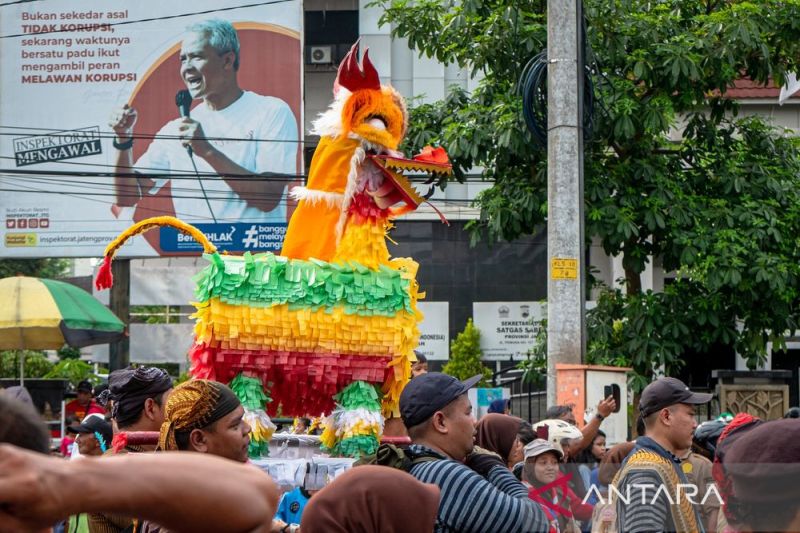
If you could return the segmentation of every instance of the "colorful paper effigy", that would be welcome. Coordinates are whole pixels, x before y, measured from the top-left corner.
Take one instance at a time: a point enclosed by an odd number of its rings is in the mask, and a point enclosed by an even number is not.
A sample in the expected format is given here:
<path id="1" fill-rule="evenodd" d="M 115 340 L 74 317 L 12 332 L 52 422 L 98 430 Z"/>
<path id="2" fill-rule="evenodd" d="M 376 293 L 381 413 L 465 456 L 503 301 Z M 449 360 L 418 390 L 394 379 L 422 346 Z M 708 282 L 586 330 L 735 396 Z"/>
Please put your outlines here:
<path id="1" fill-rule="evenodd" d="M 259 376 L 281 408 L 282 415 L 304 416 L 308 413 L 330 413 L 334 406 L 333 396 L 356 380 L 383 386 L 386 410 L 394 408 L 408 376 L 409 355 L 416 346 L 419 335 L 417 324 L 422 317 L 416 309 L 416 283 L 406 261 L 398 261 L 404 266 L 394 269 L 384 266 L 374 271 L 357 264 L 345 265 L 285 258 L 266 253 L 240 256 L 206 255 L 211 264 L 196 277 L 196 342 L 190 353 L 193 376 L 227 382 L 241 372 Z"/>
<path id="2" fill-rule="evenodd" d="M 248 455 L 253 458 L 269 456 L 269 441 L 277 427 L 271 420 L 265 411 L 266 404 L 272 401 L 266 393 L 260 379 L 246 376 L 245 374 L 239 374 L 228 384 L 239 399 L 245 411 L 243 419 L 251 429 Z"/>
<path id="3" fill-rule="evenodd" d="M 435 174 L 448 174 L 452 169 L 443 148 L 427 148 L 411 160 L 396 151 L 408 126 L 404 100 L 392 87 L 382 86 L 366 51 L 359 62 L 357 43 L 341 64 L 334 87 L 334 103 L 313 125 L 321 139 L 312 161 L 306 187 L 295 187 L 290 193 L 299 202 L 288 226 L 281 255 L 266 253 L 222 256 L 200 231 L 176 219 L 162 217 L 140 221 L 108 246 L 103 267 L 97 277 L 98 288 L 111 286 L 110 259 L 128 237 L 164 224 L 191 235 L 202 244 L 209 264 L 196 278 L 195 344 L 189 352 L 192 376 L 235 384 L 240 398 L 255 398 L 251 411 L 259 411 L 256 379 L 274 400 L 267 409 L 272 415 L 279 409 L 282 416 L 304 416 L 331 413 L 322 439 L 326 448 L 336 455 L 355 456 L 374 452 L 383 426 L 383 416 L 397 415 L 400 394 L 410 378 L 410 367 L 419 338 L 417 299 L 421 298 L 416 281 L 417 263 L 408 258 L 391 258 L 385 240 L 393 218 L 413 210 L 425 201 L 400 172 L 410 170 Z M 256 444 L 253 453 L 263 452 Z"/>

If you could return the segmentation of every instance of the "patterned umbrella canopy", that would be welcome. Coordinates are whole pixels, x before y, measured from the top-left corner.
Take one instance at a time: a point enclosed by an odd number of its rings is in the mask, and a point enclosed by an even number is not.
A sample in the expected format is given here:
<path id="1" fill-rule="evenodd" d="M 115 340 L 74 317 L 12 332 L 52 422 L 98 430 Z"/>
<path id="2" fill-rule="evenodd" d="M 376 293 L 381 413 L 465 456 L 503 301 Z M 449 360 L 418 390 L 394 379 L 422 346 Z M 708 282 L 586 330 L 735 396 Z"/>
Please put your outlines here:
<path id="1" fill-rule="evenodd" d="M 65 344 L 76 347 L 113 342 L 124 336 L 125 325 L 107 308 L 90 294 L 76 286 L 56 280 L 17 276 L 0 279 L 0 350 L 17 349 L 59 349 Z"/>

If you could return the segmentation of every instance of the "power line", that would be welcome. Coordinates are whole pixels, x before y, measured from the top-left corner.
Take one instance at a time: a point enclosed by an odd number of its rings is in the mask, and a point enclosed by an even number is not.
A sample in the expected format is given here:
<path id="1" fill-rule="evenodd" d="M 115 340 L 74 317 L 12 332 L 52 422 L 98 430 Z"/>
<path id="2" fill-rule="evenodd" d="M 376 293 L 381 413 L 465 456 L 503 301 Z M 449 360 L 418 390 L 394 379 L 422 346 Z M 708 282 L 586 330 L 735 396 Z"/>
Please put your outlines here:
<path id="1" fill-rule="evenodd" d="M 133 171 L 128 173 L 121 172 L 117 172 L 117 166 L 112 164 L 88 163 L 73 161 L 56 161 L 49 163 L 56 164 L 106 168 L 115 170 L 113 172 L 101 173 L 99 172 L 95 173 L 84 171 L 63 171 L 49 170 L 45 171 L 13 169 L 12 172 L 18 172 L 42 174 L 46 175 L 63 174 L 74 176 L 82 175 L 87 176 L 109 177 L 118 176 L 134 175 L 138 177 L 147 176 L 162 176 L 176 179 L 180 179 L 184 174 L 191 178 L 196 178 L 192 170 L 171 169 L 165 172 L 164 168 L 143 167 L 135 166 L 132 167 L 122 166 L 118 168 Z M 293 177 L 298 179 L 308 177 L 304 174 L 290 174 L 286 173 L 280 174 L 274 173 L 276 176 Z M 254 177 L 248 174 L 246 175 L 230 175 L 231 177 L 245 179 Z M 218 173 L 209 173 L 203 172 L 200 176 L 219 177 Z M 12 160 L 16 161 L 16 157 L 8 156 L 0 156 L 0 159 Z"/>
<path id="2" fill-rule="evenodd" d="M 203 15 L 240 9 L 291 2 L 296 0 L 271 0 L 262 2 L 201 11 L 158 17 L 154 17 L 129 21 L 124 21 L 112 23 L 103 23 L 104 27 L 127 25 L 146 22 L 150 22 L 188 17 L 198 15 Z M 68 32 L 74 31 L 74 29 L 63 29 L 59 30 L 53 30 L 38 32 L 16 34 L 4 35 L 0 35 L 0 39 L 4 39 L 46 34 Z M 17 3 L 25 3 L 21 1 Z"/>
<path id="3" fill-rule="evenodd" d="M 3 7 L 11 5 L 19 4 L 36 2 L 42 0 L 14 0 L 16 1 L 12 1 L 4 3 L 0 3 L 0 7 Z"/>
<path id="4" fill-rule="evenodd" d="M 138 194 L 122 192 L 118 193 L 110 189 L 94 188 L 90 186 L 76 183 L 65 186 L 77 188 L 79 190 L 61 191 L 52 189 L 46 190 L 42 189 L 41 193 L 64 194 L 83 194 L 89 196 L 99 196 L 121 198 L 133 198 L 140 199 L 142 196 Z M 229 197 L 230 192 L 226 190 L 216 189 L 211 189 L 209 199 L 223 201 L 248 202 L 237 194 L 234 198 Z M 195 195 L 190 194 L 198 192 L 198 189 L 192 189 L 188 188 L 180 189 L 173 188 L 170 197 L 174 199 L 187 199 L 194 200 L 203 199 L 203 196 Z M 255 192 L 248 195 L 251 200 L 274 200 L 283 198 L 283 193 L 280 194 L 259 192 Z M 42 185 L 52 185 L 44 180 L 35 180 L 27 179 L 26 181 L 30 183 L 36 183 Z M 5 176 L 5 179 L 26 179 L 17 177 Z M 11 183 L 10 186 L 24 186 L 19 183 Z M 175 193 L 187 193 L 184 195 Z M 1 175 L 0 179 L 4 179 Z"/>
<path id="5" fill-rule="evenodd" d="M 124 167 L 134 172 L 102 172 L 59 170 L 38 170 L 19 168 L 0 168 L 0 173 L 41 176 L 56 176 L 105 177 L 149 177 L 182 180 L 198 179 L 196 175 L 190 170 L 171 170 L 148 168 L 142 168 L 141 170 L 153 172 L 136 172 L 137 167 Z M 296 181 L 307 178 L 306 174 L 273 173 L 275 172 L 239 174 L 232 173 L 221 176 L 215 172 L 200 172 L 200 177 L 211 180 L 223 180 L 228 178 L 240 181 L 262 181 L 266 179 L 276 181 Z M 71 163 L 77 165 L 90 166 L 98 166 L 104 168 L 116 169 L 115 165 Z M 12 156 L 0 156 L 0 159 L 16 160 Z M 67 162 L 58 161 L 59 164 Z"/>
<path id="6" fill-rule="evenodd" d="M 73 130 L 31 127 L 6 126 L 0 125 L 0 128 L 9 129 L 22 130 L 29 133 L 0 132 L 0 136 L 24 135 L 21 138 L 43 136 L 46 131 L 48 136 L 58 136 L 62 133 L 72 133 Z M 234 137 L 209 137 L 205 136 L 204 140 L 247 142 L 266 142 L 304 144 L 316 146 L 319 141 L 314 141 L 283 139 L 240 138 Z M 138 139 L 153 140 L 157 139 L 176 140 L 183 140 L 182 136 L 178 135 L 135 133 L 129 136 L 134 139 Z M 95 138 L 108 139 L 116 138 L 115 132 L 98 132 Z"/>
<path id="7" fill-rule="evenodd" d="M 66 195 L 80 197 L 140 198 L 140 195 L 112 192 L 108 187 L 112 185 L 100 184 L 73 183 L 64 185 L 74 187 L 79 190 L 55 191 L 51 189 L 39 189 L 28 187 L 20 183 L 10 183 L 9 186 L 23 187 L 36 193 Z M 169 197 L 176 199 L 203 200 L 203 196 L 188 194 L 197 191 L 197 189 L 179 188 L 172 188 L 173 194 Z M 288 205 L 290 201 L 281 201 L 285 194 L 260 193 L 256 192 L 250 195 L 251 199 L 279 200 L 278 205 Z M 209 193 L 225 193 L 227 196 L 218 196 L 210 195 L 208 199 L 221 201 L 244 202 L 248 201 L 238 196 L 230 198 L 227 191 L 211 189 Z M 473 203 L 472 199 L 434 199 L 434 204 L 445 205 L 449 204 L 461 206 Z M 25 178 L 0 175 L 0 180 L 16 179 L 40 185 L 51 185 L 50 181 L 32 178 Z M 24 193 L 29 191 L 10 189 L 1 189 L 5 192 L 20 192 Z M 185 192 L 187 195 L 178 195 L 174 192 Z"/>
<path id="8" fill-rule="evenodd" d="M 44 176 L 59 175 L 90 177 L 113 177 L 117 176 L 126 177 L 161 177 L 178 180 L 183 179 L 197 179 L 192 170 L 172 169 L 166 171 L 162 168 L 143 167 L 135 166 L 131 167 L 125 166 L 119 167 L 132 172 L 118 172 L 115 164 L 87 163 L 72 161 L 55 161 L 50 164 L 82 166 L 102 168 L 114 170 L 107 172 L 73 171 L 57 170 L 32 170 L 16 168 L 10 169 L 0 167 L 0 173 L 5 172 L 17 174 L 46 175 Z M 308 178 L 308 174 L 271 173 L 267 172 L 262 175 L 254 176 L 250 174 L 228 174 L 224 177 L 233 178 L 244 181 L 261 181 L 265 177 L 275 180 L 293 181 Z M 481 174 L 465 174 L 465 183 L 494 183 L 494 180 L 484 179 Z M 427 181 L 429 176 L 404 175 L 412 183 L 423 183 Z M 201 172 L 200 177 L 214 179 L 222 179 L 218 173 L 206 172 Z M 0 156 L 0 160 L 12 160 L 16 161 L 16 157 L 10 156 Z"/>
<path id="9" fill-rule="evenodd" d="M 91 189 L 84 191 L 58 191 L 26 187 L 24 184 L 15 183 L 9 185 L 28 189 L 32 192 L 42 194 L 50 194 L 80 197 L 134 198 L 141 198 L 141 196 L 135 194 L 108 192 L 99 191 L 94 193 Z M 282 195 L 259 193 L 254 193 L 249 196 L 253 199 L 268 200 L 276 199 L 279 200 L 278 205 L 289 205 L 288 201 L 279 201 L 284 197 Z M 467 199 L 434 199 L 432 203 L 439 204 L 452 204 L 461 206 L 471 204 L 475 200 Z M 209 195 L 208 199 L 217 201 L 246 202 L 248 201 L 238 196 L 231 198 L 228 196 L 219 196 Z M 169 198 L 176 199 L 203 200 L 205 197 L 198 195 L 181 195 L 171 194 Z M 0 189 L 3 192 L 11 192 L 26 193 L 30 191 L 4 188 L 6 189 Z M 227 193 L 227 191 L 217 190 L 211 190 L 210 193 Z M 32 182 L 41 185 L 47 185 L 47 182 L 36 181 Z M 192 189 L 185 189 L 177 192 L 188 192 L 196 191 Z M 1 175 L 0 179 L 4 179 Z"/>

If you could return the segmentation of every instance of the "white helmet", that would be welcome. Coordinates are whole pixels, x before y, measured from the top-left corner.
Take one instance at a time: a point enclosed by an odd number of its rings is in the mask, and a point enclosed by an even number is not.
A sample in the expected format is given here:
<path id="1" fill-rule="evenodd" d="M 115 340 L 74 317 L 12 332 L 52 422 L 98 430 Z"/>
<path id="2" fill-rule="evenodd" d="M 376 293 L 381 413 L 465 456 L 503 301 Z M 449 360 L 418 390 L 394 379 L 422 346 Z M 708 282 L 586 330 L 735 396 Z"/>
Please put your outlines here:
<path id="1" fill-rule="evenodd" d="M 541 437 L 548 441 L 563 455 L 564 451 L 561 442 L 566 439 L 582 439 L 583 435 L 579 428 L 565 421 L 557 419 L 547 419 L 539 422 L 533 425 L 534 432 L 540 433 L 539 428 L 547 428 L 547 437 Z"/>

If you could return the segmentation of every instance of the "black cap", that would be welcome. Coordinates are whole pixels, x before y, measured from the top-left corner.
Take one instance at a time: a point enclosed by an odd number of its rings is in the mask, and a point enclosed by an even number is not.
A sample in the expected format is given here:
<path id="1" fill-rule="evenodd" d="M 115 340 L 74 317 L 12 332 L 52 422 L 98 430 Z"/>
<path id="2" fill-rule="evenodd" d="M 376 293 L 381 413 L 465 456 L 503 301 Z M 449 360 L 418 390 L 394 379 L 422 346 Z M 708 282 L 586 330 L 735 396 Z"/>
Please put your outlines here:
<path id="1" fill-rule="evenodd" d="M 680 403 L 697 405 L 710 402 L 712 398 L 712 394 L 706 393 L 695 393 L 690 391 L 688 387 L 681 381 L 675 378 L 669 377 L 662 377 L 651 383 L 644 389 L 641 395 L 639 406 L 640 413 L 643 418 L 664 408 Z"/>
<path id="2" fill-rule="evenodd" d="M 429 419 L 435 412 L 440 410 L 476 385 L 484 376 L 476 375 L 462 382 L 455 378 L 445 374 L 432 372 L 421 375 L 410 381 L 403 390 L 400 399 L 400 408 L 401 416 L 406 427 L 413 427 Z"/>
<path id="3" fill-rule="evenodd" d="M 88 392 L 92 393 L 93 392 L 93 388 L 91 383 L 87 380 L 84 380 L 79 382 L 76 388 L 76 391 L 81 392 Z"/>
<path id="4" fill-rule="evenodd" d="M 86 417 L 80 424 L 70 426 L 66 429 L 72 433 L 89 434 L 100 433 L 104 440 L 106 446 L 110 446 L 113 436 L 113 430 L 111 424 L 98 414 L 94 414 Z"/>

